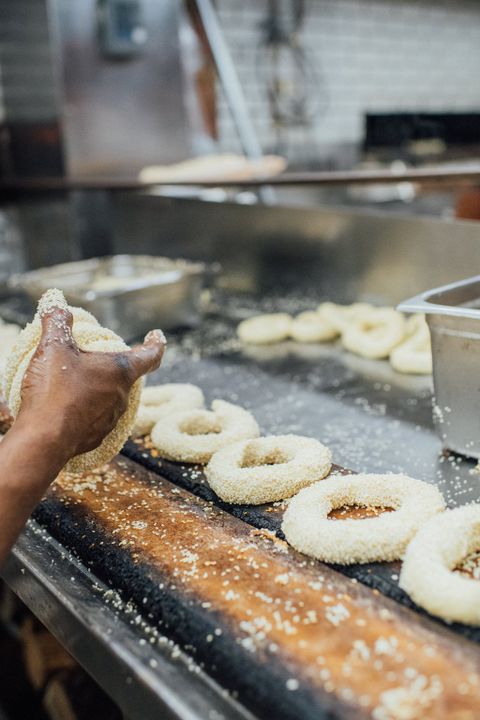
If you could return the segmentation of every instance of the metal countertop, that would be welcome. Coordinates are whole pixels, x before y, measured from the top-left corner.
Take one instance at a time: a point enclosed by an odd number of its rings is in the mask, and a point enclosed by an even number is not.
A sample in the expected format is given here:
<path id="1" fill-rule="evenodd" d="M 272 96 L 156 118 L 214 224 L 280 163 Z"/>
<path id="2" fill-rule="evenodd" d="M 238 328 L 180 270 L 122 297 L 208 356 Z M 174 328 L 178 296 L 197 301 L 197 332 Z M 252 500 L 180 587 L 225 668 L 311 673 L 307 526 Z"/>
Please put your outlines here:
<path id="1" fill-rule="evenodd" d="M 366 361 L 343 351 L 336 344 L 308 345 L 289 343 L 260 348 L 241 348 L 234 336 L 234 322 L 218 317 L 209 319 L 201 329 L 171 336 L 163 368 L 150 382 L 194 382 L 203 388 L 208 402 L 217 396 L 243 405 L 253 412 L 264 433 L 296 433 L 317 437 L 332 449 L 334 462 L 360 472 L 403 472 L 439 485 L 450 506 L 480 498 L 480 477 L 471 473 L 476 462 L 442 452 L 440 441 L 434 433 L 431 412 L 431 378 L 397 375 L 386 361 Z M 4 570 L 4 578 L 30 608 L 113 697 L 130 719 L 146 720 L 159 716 L 186 719 L 202 717 L 212 719 L 249 717 L 247 713 L 226 696 L 192 661 L 162 638 L 150 646 L 151 631 L 134 608 L 125 608 L 95 577 L 32 521 L 20 538 Z"/>
<path id="2" fill-rule="evenodd" d="M 111 696 L 130 720 L 157 720 L 160 716 L 165 719 L 196 720 L 203 718 L 210 720 L 248 720 L 252 718 L 249 712 L 242 708 L 202 671 L 200 667 L 167 638 L 158 634 L 141 616 L 139 609 L 128 603 L 124 603 L 114 591 L 108 588 L 42 528 L 31 519 L 9 557 L 2 573 L 6 582 L 43 623 Z"/>

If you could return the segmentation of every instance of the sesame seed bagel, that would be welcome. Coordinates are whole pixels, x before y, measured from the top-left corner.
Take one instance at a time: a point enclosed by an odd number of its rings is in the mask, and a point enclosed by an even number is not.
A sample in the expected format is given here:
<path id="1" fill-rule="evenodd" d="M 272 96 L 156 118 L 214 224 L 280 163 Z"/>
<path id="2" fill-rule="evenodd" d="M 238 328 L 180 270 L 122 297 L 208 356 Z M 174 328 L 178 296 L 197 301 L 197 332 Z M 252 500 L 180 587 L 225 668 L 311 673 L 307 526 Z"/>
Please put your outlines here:
<path id="1" fill-rule="evenodd" d="M 95 352 L 120 352 L 129 348 L 122 339 L 111 330 L 101 327 L 93 316 L 81 308 L 69 307 L 61 291 L 56 289 L 46 291 L 40 300 L 35 317 L 20 333 L 7 361 L 4 376 L 4 393 L 12 415 L 16 417 L 20 409 L 23 378 L 40 340 L 42 331 L 41 320 L 42 315 L 57 307 L 71 312 L 73 316 L 72 334 L 81 350 Z M 129 396 L 127 409 L 120 419 L 117 425 L 107 436 L 97 448 L 72 458 L 66 466 L 66 471 L 74 473 L 85 473 L 103 465 L 116 455 L 130 435 L 138 408 L 143 381 L 139 380 L 134 385 Z"/>
<path id="2" fill-rule="evenodd" d="M 194 385 L 186 383 L 169 383 L 162 385 L 156 385 L 143 388 L 133 431 L 134 435 L 144 435 L 150 432 L 154 426 L 159 420 L 180 410 L 204 408 L 204 396 L 202 390 Z"/>
<path id="3" fill-rule="evenodd" d="M 196 409 L 178 411 L 158 421 L 153 428 L 151 435 L 152 441 L 162 457 L 174 461 L 206 464 L 215 452 L 239 440 L 258 437 L 259 429 L 254 417 L 246 410 L 236 405 L 220 400 L 213 400 L 212 405 L 212 410 Z"/>
<path id="4" fill-rule="evenodd" d="M 417 604 L 433 615 L 440 617 L 449 622 L 459 622 L 472 625 L 480 625 L 480 584 L 471 577 L 460 574 L 454 570 L 472 553 L 476 553 L 480 547 L 480 507 L 477 503 L 450 510 L 429 520 L 412 540 L 407 549 L 401 572 L 399 585 Z"/>
<path id="5" fill-rule="evenodd" d="M 204 472 L 211 487 L 221 499 L 230 503 L 247 504 L 259 504 L 276 501 L 290 497 L 303 488 L 325 477 L 331 469 L 331 451 L 316 439 L 294 435 L 282 435 L 243 440 L 225 447 L 214 454 Z"/>
<path id="6" fill-rule="evenodd" d="M 343 564 L 366 563 L 380 561 L 391 561 L 401 559 L 410 541 L 426 521 L 445 508 L 444 498 L 436 487 L 422 481 L 400 474 L 358 474 L 346 476 L 331 476 L 302 490 L 290 501 L 283 518 L 282 529 L 288 542 L 297 550 L 325 562 Z M 331 511 L 345 506 L 380 507 L 391 508 L 395 511 L 362 520 L 352 519 L 333 521 L 328 518 Z"/>

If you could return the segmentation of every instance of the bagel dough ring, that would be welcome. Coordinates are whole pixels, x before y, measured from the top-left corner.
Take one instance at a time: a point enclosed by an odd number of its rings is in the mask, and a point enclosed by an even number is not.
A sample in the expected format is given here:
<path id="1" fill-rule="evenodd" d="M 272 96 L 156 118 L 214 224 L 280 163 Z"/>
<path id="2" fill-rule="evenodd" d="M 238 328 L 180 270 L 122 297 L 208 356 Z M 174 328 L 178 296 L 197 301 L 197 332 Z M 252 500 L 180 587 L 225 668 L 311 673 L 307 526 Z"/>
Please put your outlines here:
<path id="1" fill-rule="evenodd" d="M 10 353 L 16 342 L 21 329 L 18 325 L 2 322 L 0 324 L 0 382 L 3 382 L 3 377 L 7 360 Z"/>
<path id="2" fill-rule="evenodd" d="M 391 308 L 371 308 L 362 313 L 348 325 L 342 334 L 342 345 L 351 352 L 370 359 L 382 359 L 388 357 L 394 348 L 402 342 L 405 336 L 405 318 L 401 313 Z"/>
<path id="3" fill-rule="evenodd" d="M 75 319 L 76 315 L 76 308 L 69 308 L 74 316 L 74 321 L 72 329 L 72 334 L 78 346 L 83 350 L 93 352 L 121 352 L 129 348 L 120 337 L 112 331 L 102 327 L 98 324 L 85 323 L 82 316 L 82 321 L 77 323 Z M 21 396 L 21 391 L 24 375 L 26 371 L 40 339 L 40 334 L 35 341 L 35 345 L 22 359 L 13 378 L 10 389 L 6 395 L 7 403 L 15 418 L 20 408 Z M 75 472 L 69 469 L 68 472 Z"/>
<path id="4" fill-rule="evenodd" d="M 205 470 L 206 477 L 211 487 L 222 500 L 232 503 L 256 505 L 281 500 L 295 494 L 302 488 L 324 478 L 331 471 L 331 451 L 316 439 L 294 435 L 282 436 L 271 436 L 239 441 L 220 450 L 213 455 Z"/>
<path id="5" fill-rule="evenodd" d="M 171 383 L 169 384 L 149 386 L 143 388 L 140 399 L 140 405 L 137 414 L 133 434 L 142 435 L 149 433 L 157 421 L 179 410 L 202 408 L 204 404 L 204 396 L 202 390 L 195 385 L 184 383 Z"/>
<path id="6" fill-rule="evenodd" d="M 290 335 L 295 341 L 309 343 L 333 340 L 338 334 L 337 330 L 324 318 L 320 312 L 311 311 L 307 311 L 301 313 L 294 318 L 291 324 Z"/>
<path id="7" fill-rule="evenodd" d="M 249 412 L 239 406 L 220 400 L 213 400 L 212 405 L 212 410 L 196 409 L 179 411 L 160 420 L 155 425 L 151 433 L 152 442 L 162 457 L 169 460 L 183 462 L 205 464 L 209 461 L 213 454 L 222 448 L 239 440 L 258 437 L 259 429 L 255 420 Z"/>
<path id="8" fill-rule="evenodd" d="M 336 330 L 336 335 L 343 333 L 350 324 L 358 319 L 367 312 L 372 309 L 372 305 L 360 302 L 349 305 L 342 305 L 330 302 L 324 302 L 318 306 L 317 311 L 322 317 L 327 322 Z"/>
<path id="9" fill-rule="evenodd" d="M 428 330 L 428 327 L 424 313 L 414 313 L 407 318 L 405 324 L 406 336 L 410 337 L 416 334 L 420 330 L 426 326 Z"/>
<path id="10" fill-rule="evenodd" d="M 480 585 L 477 580 L 463 576 L 453 571 L 469 554 L 480 549 L 480 505 L 473 504 L 446 511 L 425 524 L 409 545 L 407 549 L 401 571 L 399 584 L 417 604 L 433 615 L 440 617 L 449 622 L 459 622 L 472 625 L 480 625 Z"/>
<path id="11" fill-rule="evenodd" d="M 408 333 L 410 331 L 409 337 L 392 351 L 390 358 L 391 365 L 397 372 L 411 374 L 423 374 L 427 375 L 432 373 L 432 355 L 430 333 L 427 323 L 422 315 L 416 315 L 408 319 L 406 325 Z"/>
<path id="12" fill-rule="evenodd" d="M 41 333 L 41 324 L 37 312 L 32 322 L 28 323 L 21 331 L 21 337 L 19 337 L 10 352 L 8 361 L 6 362 L 2 386 L 3 386 L 3 394 L 7 399 L 7 388 L 11 387 L 14 377 L 21 362 L 34 345 L 37 346 Z M 63 309 L 67 309 L 74 314 L 74 319 L 79 323 L 99 326 L 98 322 L 94 316 L 83 308 L 73 307 L 68 306 L 61 291 L 56 291 L 62 295 L 55 295 Z"/>
<path id="13" fill-rule="evenodd" d="M 343 564 L 365 563 L 379 561 L 392 561 L 401 558 L 409 542 L 424 522 L 445 507 L 444 499 L 436 487 L 404 475 L 384 474 L 358 474 L 346 476 L 334 476 L 303 489 L 290 501 L 283 518 L 282 529 L 288 542 L 297 550 L 325 562 Z M 329 513 L 334 509 L 353 505 L 365 507 L 378 506 L 394 508 L 394 512 L 384 513 L 375 517 L 360 520 L 352 519 L 333 521 L 328 519 Z"/>
<path id="14" fill-rule="evenodd" d="M 292 317 L 285 313 L 273 313 L 260 315 L 249 318 L 241 322 L 237 328 L 237 334 L 241 341 L 248 344 L 269 344 L 284 341 L 289 337 L 292 323 Z"/>
<path id="15" fill-rule="evenodd" d="M 81 349 L 86 351 L 109 352 L 119 352 L 129 349 L 122 339 L 112 331 L 101 327 L 92 315 L 86 311 L 68 306 L 62 292 L 56 289 L 51 289 L 44 293 L 39 302 L 35 318 L 20 333 L 16 343 L 7 361 L 5 375 L 5 398 L 12 414 L 15 418 L 20 409 L 23 378 L 30 361 L 36 350 L 42 334 L 41 316 L 54 308 L 69 310 L 73 316 L 72 335 Z M 127 409 L 118 421 L 117 425 L 95 449 L 72 458 L 66 465 L 65 470 L 74 473 L 86 473 L 106 463 L 117 454 L 129 436 L 139 404 L 143 380 L 139 379 L 133 386 L 129 395 Z"/>

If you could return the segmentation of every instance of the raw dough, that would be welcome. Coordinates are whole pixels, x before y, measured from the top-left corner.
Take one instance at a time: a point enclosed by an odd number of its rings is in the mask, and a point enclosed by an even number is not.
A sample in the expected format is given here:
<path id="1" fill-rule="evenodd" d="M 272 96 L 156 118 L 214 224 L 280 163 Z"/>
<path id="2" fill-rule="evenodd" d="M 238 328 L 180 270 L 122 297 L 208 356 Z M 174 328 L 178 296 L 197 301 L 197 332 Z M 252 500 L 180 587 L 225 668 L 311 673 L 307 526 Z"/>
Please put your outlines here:
<path id="1" fill-rule="evenodd" d="M 302 488 L 325 477 L 331 469 L 331 451 L 315 439 L 293 435 L 282 436 L 271 436 L 239 441 L 220 450 L 214 454 L 206 468 L 205 473 L 209 484 L 221 499 L 227 502 L 242 504 L 259 504 L 276 501 L 292 496 Z"/>
<path id="2" fill-rule="evenodd" d="M 391 308 L 372 308 L 359 314 L 357 318 L 348 325 L 342 334 L 342 342 L 344 347 L 351 352 L 370 359 L 382 359 L 388 357 L 394 348 L 401 343 L 405 336 L 405 319 L 401 313 Z"/>
<path id="3" fill-rule="evenodd" d="M 145 387 L 142 391 L 138 410 L 133 431 L 133 435 L 144 435 L 150 432 L 157 421 L 179 410 L 200 408 L 204 407 L 204 395 L 200 388 L 194 385 L 185 383 L 169 383 L 171 384 L 158 385 Z"/>
<path id="4" fill-rule="evenodd" d="M 74 319 L 72 333 L 75 340 L 82 350 L 104 352 L 120 352 L 129 348 L 121 338 L 111 331 L 100 326 L 90 313 L 68 306 L 62 292 L 56 289 L 46 291 L 39 302 L 37 312 L 32 322 L 21 331 L 6 363 L 5 376 L 5 396 L 11 412 L 14 417 L 18 414 L 21 402 L 21 390 L 24 374 L 37 347 L 41 336 L 41 315 L 47 312 L 54 307 L 70 310 Z M 130 434 L 138 408 L 143 381 L 139 380 L 134 385 L 129 396 L 127 409 L 116 426 L 96 449 L 76 456 L 66 465 L 65 470 L 74 473 L 85 473 L 102 465 L 112 459 L 119 451 Z"/>
<path id="5" fill-rule="evenodd" d="M 423 315 L 419 314 L 410 317 L 406 323 L 406 328 L 408 337 L 391 352 L 390 359 L 392 366 L 397 372 L 411 374 L 432 374 L 432 355 L 430 334 L 428 326 Z"/>
<path id="6" fill-rule="evenodd" d="M 333 339 L 339 334 L 334 326 L 326 319 L 325 319 L 320 311 L 306 311 L 296 316 L 293 320 L 291 326 L 290 334 L 293 339 L 299 342 L 303 342 L 307 343 L 328 341 Z"/>
<path id="7" fill-rule="evenodd" d="M 239 337 L 242 342 L 250 344 L 267 344 L 280 342 L 287 339 L 290 334 L 292 322 L 291 316 L 285 313 L 276 313 L 255 316 L 243 321 L 238 325 L 237 332 Z"/>
<path id="8" fill-rule="evenodd" d="M 236 405 L 220 400 L 213 400 L 211 411 L 199 409 L 179 411 L 160 420 L 155 425 L 151 433 L 152 442 L 164 458 L 175 461 L 205 464 L 209 461 L 213 454 L 222 448 L 239 440 L 257 437 L 259 433 L 258 425 L 252 415 L 244 409 Z"/>
<path id="9" fill-rule="evenodd" d="M 408 546 L 401 572 L 399 584 L 418 605 L 432 614 L 440 617 L 447 621 L 459 622 L 474 625 L 480 625 L 480 584 L 477 580 L 452 572 L 470 553 L 480 550 L 480 505 L 474 504 L 451 510 L 433 518 L 424 525 Z"/>
<path id="10" fill-rule="evenodd" d="M 341 335 L 351 323 L 362 317 L 366 311 L 370 310 L 373 306 L 366 303 L 356 303 L 349 305 L 342 305 L 330 302 L 325 302 L 318 305 L 317 312 L 321 314 L 322 318 L 332 326 L 336 330 L 336 334 Z"/>
<path id="11" fill-rule="evenodd" d="M 288 542 L 299 551 L 325 562 L 342 564 L 365 563 L 379 561 L 392 561 L 401 558 L 409 542 L 422 524 L 445 507 L 444 499 L 436 487 L 404 475 L 386 474 L 357 474 L 346 476 L 332 476 L 300 491 L 289 503 L 283 519 L 282 529 Z M 360 520 L 352 519 L 333 521 L 327 518 L 332 509 L 355 505 L 365 507 L 377 506 L 394 508 L 394 512 L 384 513 L 375 517 Z"/>

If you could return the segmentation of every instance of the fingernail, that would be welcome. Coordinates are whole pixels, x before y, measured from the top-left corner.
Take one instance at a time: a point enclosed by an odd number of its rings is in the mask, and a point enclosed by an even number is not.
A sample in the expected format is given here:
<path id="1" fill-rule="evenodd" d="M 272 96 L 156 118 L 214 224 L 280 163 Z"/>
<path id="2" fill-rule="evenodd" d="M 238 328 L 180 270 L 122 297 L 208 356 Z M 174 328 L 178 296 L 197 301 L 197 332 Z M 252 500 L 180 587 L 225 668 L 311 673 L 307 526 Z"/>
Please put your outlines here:
<path id="1" fill-rule="evenodd" d="M 166 345 L 167 344 L 167 340 L 165 335 L 161 329 L 157 329 L 149 331 L 145 338 L 145 341 L 149 341 L 151 339 L 155 336 L 158 337 L 161 343 Z"/>

